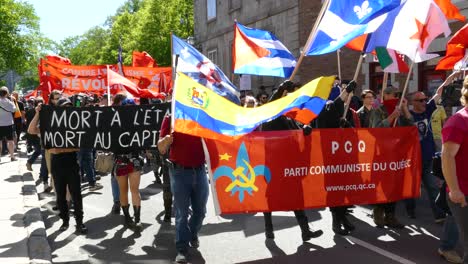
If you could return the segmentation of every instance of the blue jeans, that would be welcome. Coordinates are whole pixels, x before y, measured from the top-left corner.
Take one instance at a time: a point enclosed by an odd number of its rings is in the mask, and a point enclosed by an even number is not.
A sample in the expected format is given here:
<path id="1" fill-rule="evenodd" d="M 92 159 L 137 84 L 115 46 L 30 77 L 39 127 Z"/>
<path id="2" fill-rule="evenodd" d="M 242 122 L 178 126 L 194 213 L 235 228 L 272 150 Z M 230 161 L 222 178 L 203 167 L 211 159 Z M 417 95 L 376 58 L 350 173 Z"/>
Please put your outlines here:
<path id="1" fill-rule="evenodd" d="M 33 164 L 42 152 L 41 150 L 41 146 L 39 141 L 33 141 L 31 144 L 34 150 L 34 151 L 31 155 L 27 161 L 28 163 Z M 44 161 L 45 160 L 45 156 L 43 156 Z"/>
<path id="2" fill-rule="evenodd" d="M 443 232 L 441 238 L 441 240 L 440 249 L 444 251 L 453 250 L 454 250 L 458 242 L 459 238 L 459 234 L 457 226 L 454 217 L 450 215 L 448 215 L 444 223 L 443 228 Z"/>
<path id="3" fill-rule="evenodd" d="M 95 184 L 96 180 L 94 167 L 93 150 L 91 149 L 80 149 L 78 156 L 79 158 L 79 162 L 81 169 L 85 172 L 86 176 L 88 182 L 91 186 Z"/>
<path id="4" fill-rule="evenodd" d="M 114 204 L 115 203 L 120 201 L 120 193 L 119 189 L 118 182 L 116 179 L 116 176 L 112 175 L 111 176 L 111 187 Z"/>
<path id="5" fill-rule="evenodd" d="M 202 223 L 206 213 L 206 208 L 209 192 L 207 175 L 204 166 L 200 166 L 199 168 L 191 169 L 186 169 L 178 167 L 171 167 L 169 171 L 170 175 L 171 189 L 174 196 L 175 219 L 176 233 L 176 248 L 178 252 L 187 252 L 189 246 L 189 242 L 198 238 L 198 233 L 202 225 Z M 189 220 L 188 218 L 190 205 L 192 208 L 193 213 Z"/>
<path id="6" fill-rule="evenodd" d="M 446 214 L 436 205 L 435 201 L 439 192 L 439 189 L 436 184 L 436 178 L 432 174 L 432 160 L 422 160 L 422 177 L 421 179 L 427 193 L 432 211 L 435 219 L 444 218 Z M 406 209 L 409 211 L 414 211 L 416 206 L 415 199 L 411 197 L 411 199 L 405 199 Z"/>
<path id="7" fill-rule="evenodd" d="M 468 264 L 468 207 L 463 207 L 462 208 L 460 204 L 455 204 L 448 199 L 447 200 L 453 216 L 457 225 L 460 236 L 461 235 L 463 243 L 464 254 L 463 259 L 463 264 Z M 468 202 L 468 196 L 465 196 L 465 198 Z"/>
<path id="8" fill-rule="evenodd" d="M 45 185 L 46 182 L 47 184 L 49 178 L 47 165 L 46 160 L 45 149 L 42 149 L 41 152 L 42 157 L 41 162 L 40 172 L 39 177 Z"/>

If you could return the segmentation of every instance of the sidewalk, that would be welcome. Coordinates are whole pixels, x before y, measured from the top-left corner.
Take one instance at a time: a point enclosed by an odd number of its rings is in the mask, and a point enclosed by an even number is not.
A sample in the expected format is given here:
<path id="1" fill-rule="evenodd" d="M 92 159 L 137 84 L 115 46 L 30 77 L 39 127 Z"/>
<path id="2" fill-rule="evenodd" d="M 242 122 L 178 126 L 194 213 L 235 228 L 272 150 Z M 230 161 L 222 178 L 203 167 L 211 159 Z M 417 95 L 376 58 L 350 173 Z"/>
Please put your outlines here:
<path id="1" fill-rule="evenodd" d="M 27 171 L 25 165 L 27 161 L 24 142 L 20 142 L 20 151 L 18 156 L 18 161 L 10 162 L 9 156 L 1 156 L 0 169 L 3 180 L 0 187 L 0 263 L 12 263 L 16 264 L 31 263 L 51 263 L 51 250 L 47 240 L 45 226 L 41 214 L 39 200 L 34 180 L 31 172 Z"/>

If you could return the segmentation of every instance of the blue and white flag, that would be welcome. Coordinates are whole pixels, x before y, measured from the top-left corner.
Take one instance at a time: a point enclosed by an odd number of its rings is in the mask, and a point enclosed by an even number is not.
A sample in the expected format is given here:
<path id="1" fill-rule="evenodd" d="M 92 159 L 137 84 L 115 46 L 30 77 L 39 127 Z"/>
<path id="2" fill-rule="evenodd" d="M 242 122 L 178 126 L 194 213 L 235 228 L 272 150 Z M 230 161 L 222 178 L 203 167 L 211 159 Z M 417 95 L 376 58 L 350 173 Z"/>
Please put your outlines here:
<path id="1" fill-rule="evenodd" d="M 233 54 L 233 61 L 234 73 L 239 74 L 245 74 L 265 76 L 273 76 L 287 78 L 291 76 L 296 64 L 296 59 L 286 47 L 271 33 L 267 31 L 258 29 L 245 27 L 241 24 L 236 22 L 235 27 Z"/>
<path id="2" fill-rule="evenodd" d="M 400 6 L 402 0 L 330 0 L 329 5 L 317 29 L 317 34 L 309 46 L 304 48 L 306 55 L 319 55 L 329 53 L 337 50 L 353 39 L 361 35 L 375 31 L 384 21 L 387 13 Z"/>
<path id="3" fill-rule="evenodd" d="M 177 71 L 185 74 L 206 87 L 211 89 L 218 94 L 235 103 L 240 103 L 239 95 L 240 95 L 239 89 L 233 84 L 230 81 L 227 76 L 223 73 L 219 67 L 212 62 L 196 49 L 184 41 L 174 35 L 172 35 L 173 50 L 172 51 L 173 56 L 178 56 L 177 65 L 172 65 L 177 67 Z"/>

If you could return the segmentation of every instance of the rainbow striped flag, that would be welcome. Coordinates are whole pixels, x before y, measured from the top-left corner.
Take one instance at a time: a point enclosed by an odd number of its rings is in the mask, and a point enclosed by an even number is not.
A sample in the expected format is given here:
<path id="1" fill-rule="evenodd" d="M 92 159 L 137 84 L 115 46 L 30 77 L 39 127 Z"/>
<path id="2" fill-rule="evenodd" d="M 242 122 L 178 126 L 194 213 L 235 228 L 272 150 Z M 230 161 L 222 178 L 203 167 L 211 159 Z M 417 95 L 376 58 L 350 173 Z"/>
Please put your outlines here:
<path id="1" fill-rule="evenodd" d="M 175 131 L 205 138 L 223 140 L 232 140 L 253 131 L 260 125 L 284 114 L 305 124 L 310 122 L 317 117 L 323 108 L 329 95 L 335 77 L 320 77 L 308 83 L 301 88 L 285 97 L 279 99 L 256 108 L 245 108 L 233 103 L 206 87 L 193 80 L 185 74 L 178 72 L 176 78 L 173 98 L 174 102 L 173 116 L 173 126 Z"/>

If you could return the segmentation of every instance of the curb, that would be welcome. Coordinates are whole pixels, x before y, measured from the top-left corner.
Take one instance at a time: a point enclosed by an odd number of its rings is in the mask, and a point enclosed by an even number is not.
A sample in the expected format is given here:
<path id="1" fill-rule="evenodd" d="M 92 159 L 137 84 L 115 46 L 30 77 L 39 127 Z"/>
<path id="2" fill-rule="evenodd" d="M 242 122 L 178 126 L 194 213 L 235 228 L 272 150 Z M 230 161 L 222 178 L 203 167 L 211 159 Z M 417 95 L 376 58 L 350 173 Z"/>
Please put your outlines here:
<path id="1" fill-rule="evenodd" d="M 46 229 L 44 223 L 41 213 L 39 198 L 36 188 L 36 184 L 31 172 L 27 172 L 22 168 L 25 164 L 24 153 L 21 153 L 18 162 L 18 171 L 23 183 L 21 194 L 23 195 L 23 208 L 24 214 L 23 219 L 24 225 L 28 235 L 28 253 L 30 261 L 30 264 L 47 264 L 52 263 L 51 249 L 47 239 Z"/>

